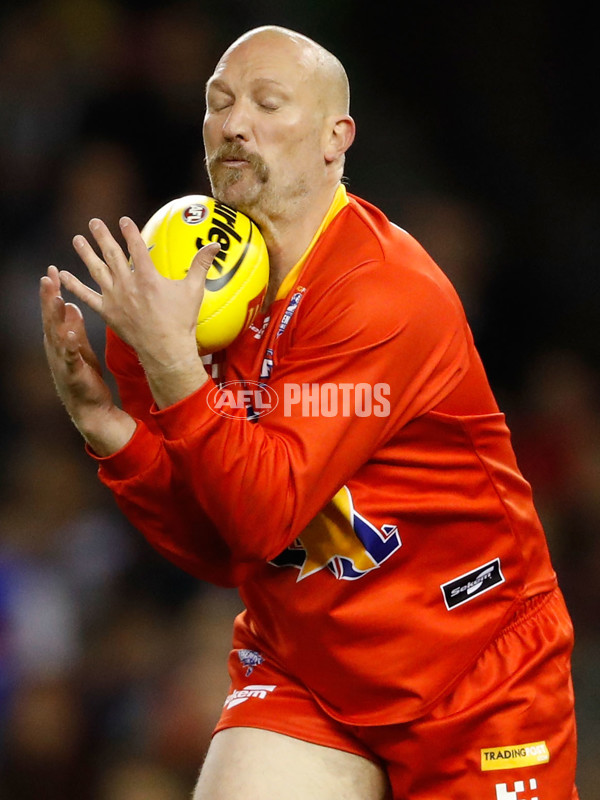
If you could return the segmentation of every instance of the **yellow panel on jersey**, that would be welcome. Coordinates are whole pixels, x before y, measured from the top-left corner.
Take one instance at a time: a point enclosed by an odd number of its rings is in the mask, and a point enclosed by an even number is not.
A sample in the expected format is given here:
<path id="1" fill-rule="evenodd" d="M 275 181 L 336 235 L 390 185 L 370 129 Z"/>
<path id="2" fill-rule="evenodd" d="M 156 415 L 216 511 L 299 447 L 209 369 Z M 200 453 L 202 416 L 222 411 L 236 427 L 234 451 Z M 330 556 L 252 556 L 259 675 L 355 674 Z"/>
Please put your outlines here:
<path id="1" fill-rule="evenodd" d="M 350 491 L 344 485 L 327 505 L 306 527 L 299 539 L 306 552 L 306 558 L 300 570 L 299 580 L 325 567 L 336 557 L 348 558 L 357 571 L 366 572 L 378 564 L 367 551 L 355 532 L 353 521 L 354 515 Z"/>

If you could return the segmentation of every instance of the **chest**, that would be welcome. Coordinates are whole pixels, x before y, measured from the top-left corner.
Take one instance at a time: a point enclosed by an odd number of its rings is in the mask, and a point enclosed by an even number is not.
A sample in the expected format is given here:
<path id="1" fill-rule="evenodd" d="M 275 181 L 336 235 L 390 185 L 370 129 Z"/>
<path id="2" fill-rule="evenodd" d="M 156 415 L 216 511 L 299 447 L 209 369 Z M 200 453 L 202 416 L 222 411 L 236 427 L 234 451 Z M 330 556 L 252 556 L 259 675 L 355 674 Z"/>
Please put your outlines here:
<path id="1" fill-rule="evenodd" d="M 257 315 L 250 327 L 227 350 L 217 368 L 215 377 L 219 383 L 236 382 L 245 382 L 268 383 L 277 364 L 285 355 L 289 347 L 292 330 L 299 307 L 305 295 L 305 288 L 300 286 L 295 289 L 288 297 L 274 301 L 265 312 Z"/>

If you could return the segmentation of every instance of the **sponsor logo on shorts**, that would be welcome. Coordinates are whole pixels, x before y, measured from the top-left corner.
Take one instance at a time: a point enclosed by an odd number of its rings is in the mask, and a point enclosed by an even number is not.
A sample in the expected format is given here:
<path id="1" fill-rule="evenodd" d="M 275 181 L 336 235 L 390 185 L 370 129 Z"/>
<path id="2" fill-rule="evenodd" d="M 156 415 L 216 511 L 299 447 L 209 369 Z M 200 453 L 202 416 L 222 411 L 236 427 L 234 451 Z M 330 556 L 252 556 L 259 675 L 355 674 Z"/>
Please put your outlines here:
<path id="1" fill-rule="evenodd" d="M 258 684 L 254 685 L 248 685 L 240 690 L 235 690 L 225 699 L 224 707 L 228 709 L 232 708 L 251 699 L 264 699 L 272 692 L 276 689 L 276 685 L 263 685 Z"/>
<path id="2" fill-rule="evenodd" d="M 239 649 L 237 652 L 241 664 L 246 667 L 245 677 L 247 677 L 251 675 L 255 667 L 260 666 L 264 661 L 262 654 L 257 651 L 249 649 Z"/>
<path id="3" fill-rule="evenodd" d="M 500 559 L 496 558 L 492 561 L 458 577 L 440 586 L 447 609 L 450 610 L 489 590 L 505 581 L 500 565 Z"/>
<path id="4" fill-rule="evenodd" d="M 481 767 L 482 771 L 509 769 L 531 766 L 546 763 L 550 760 L 549 751 L 545 741 L 540 741 L 525 744 L 481 749 Z"/>
<path id="5" fill-rule="evenodd" d="M 529 779 L 528 781 L 520 780 L 515 782 L 512 789 L 509 788 L 507 783 L 500 783 L 496 784 L 496 800 L 541 800 L 537 793 L 537 783 L 536 779 Z"/>

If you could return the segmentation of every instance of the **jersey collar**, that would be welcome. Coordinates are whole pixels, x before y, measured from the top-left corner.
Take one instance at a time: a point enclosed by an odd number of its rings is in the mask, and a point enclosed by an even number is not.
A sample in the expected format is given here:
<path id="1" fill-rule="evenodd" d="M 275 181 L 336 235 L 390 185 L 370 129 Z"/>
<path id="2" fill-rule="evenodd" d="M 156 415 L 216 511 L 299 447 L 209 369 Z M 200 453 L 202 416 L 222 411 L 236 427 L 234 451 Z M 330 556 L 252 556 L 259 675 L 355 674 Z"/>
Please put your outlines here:
<path id="1" fill-rule="evenodd" d="M 309 245 L 299 260 L 285 277 L 280 286 L 275 299 L 276 300 L 282 299 L 290 292 L 297 280 L 303 266 L 321 235 L 341 209 L 349 203 L 345 187 L 342 183 L 337 189 L 331 204 L 322 222 L 311 241 Z"/>

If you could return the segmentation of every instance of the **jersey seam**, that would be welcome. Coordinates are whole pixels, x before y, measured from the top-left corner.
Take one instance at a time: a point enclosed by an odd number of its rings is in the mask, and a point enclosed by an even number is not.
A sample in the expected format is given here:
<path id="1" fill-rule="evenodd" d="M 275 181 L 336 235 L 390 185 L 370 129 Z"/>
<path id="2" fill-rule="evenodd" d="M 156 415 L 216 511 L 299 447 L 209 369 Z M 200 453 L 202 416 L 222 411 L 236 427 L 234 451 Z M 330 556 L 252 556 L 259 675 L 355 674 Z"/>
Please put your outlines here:
<path id="1" fill-rule="evenodd" d="M 511 516 L 508 510 L 506 502 L 500 493 L 487 465 L 481 456 L 466 425 L 460 417 L 457 417 L 458 424 L 470 443 L 472 450 L 488 478 L 493 490 L 501 505 L 509 525 L 513 540 L 518 546 L 521 562 L 523 559 L 523 549 L 520 537 L 516 530 Z M 522 585 L 520 590 L 515 598 L 515 604 L 521 600 L 524 592 L 524 585 Z"/>

